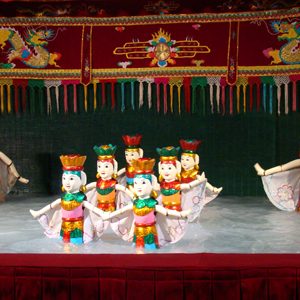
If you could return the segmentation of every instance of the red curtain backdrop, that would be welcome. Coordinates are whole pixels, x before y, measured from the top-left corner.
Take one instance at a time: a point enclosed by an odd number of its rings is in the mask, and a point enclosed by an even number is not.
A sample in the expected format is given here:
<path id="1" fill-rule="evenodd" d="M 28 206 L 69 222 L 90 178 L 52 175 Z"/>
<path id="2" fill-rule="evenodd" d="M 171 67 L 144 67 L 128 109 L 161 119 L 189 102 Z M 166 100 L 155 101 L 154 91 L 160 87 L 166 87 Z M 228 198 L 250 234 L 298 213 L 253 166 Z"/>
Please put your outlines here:
<path id="1" fill-rule="evenodd" d="M 168 254 L 124 255 L 102 255 L 60 254 L 56 255 L 38 254 L 1 254 L 0 259 L 0 299 L 80 299 L 150 299 L 199 299 L 262 300 L 272 299 L 285 300 L 299 299 L 298 291 L 300 286 L 299 275 L 300 260 L 298 254 Z"/>

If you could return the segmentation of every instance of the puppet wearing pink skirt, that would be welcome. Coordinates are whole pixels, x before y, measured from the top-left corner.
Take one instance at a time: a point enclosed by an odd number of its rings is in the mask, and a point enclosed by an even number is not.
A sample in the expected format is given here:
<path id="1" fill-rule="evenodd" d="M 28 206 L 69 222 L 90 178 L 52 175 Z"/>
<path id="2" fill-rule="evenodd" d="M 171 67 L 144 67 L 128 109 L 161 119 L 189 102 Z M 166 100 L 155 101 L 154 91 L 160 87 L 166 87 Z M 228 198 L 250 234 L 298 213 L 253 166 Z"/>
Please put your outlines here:
<path id="1" fill-rule="evenodd" d="M 96 222 L 95 216 L 92 221 L 90 215 L 91 213 L 95 214 L 101 215 L 102 211 L 92 205 L 86 201 L 86 197 L 84 193 L 84 187 L 86 183 L 86 175 L 83 169 L 83 165 L 87 156 L 73 155 L 62 155 L 60 157 L 63 167 L 62 181 L 64 194 L 58 199 L 38 211 L 30 210 L 30 212 L 34 218 L 36 218 L 44 229 L 45 235 L 50 238 L 60 238 L 66 243 L 80 244 L 89 242 L 94 239 L 97 226 L 93 221 Z"/>

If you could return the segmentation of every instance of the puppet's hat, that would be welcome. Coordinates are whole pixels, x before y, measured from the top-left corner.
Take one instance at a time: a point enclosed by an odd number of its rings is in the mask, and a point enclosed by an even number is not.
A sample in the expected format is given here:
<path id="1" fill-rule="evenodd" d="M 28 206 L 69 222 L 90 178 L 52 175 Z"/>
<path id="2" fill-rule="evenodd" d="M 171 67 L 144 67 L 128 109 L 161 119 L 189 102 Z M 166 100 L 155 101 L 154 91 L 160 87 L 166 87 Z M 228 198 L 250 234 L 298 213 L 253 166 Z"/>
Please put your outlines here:
<path id="1" fill-rule="evenodd" d="M 86 158 L 86 156 L 82 156 L 78 154 L 70 154 L 68 155 L 61 155 L 60 158 L 61 162 L 63 166 L 63 170 L 66 171 L 81 171 L 83 170 L 83 166 L 85 162 Z"/>
<path id="2" fill-rule="evenodd" d="M 98 157 L 98 160 L 109 159 L 110 159 L 114 158 L 115 152 L 117 148 L 117 146 L 113 146 L 112 144 L 108 144 L 108 145 L 94 146 L 93 148 Z"/>
<path id="3" fill-rule="evenodd" d="M 202 141 L 194 139 L 188 140 L 181 139 L 179 142 L 181 147 L 183 151 L 183 153 L 186 153 L 195 154 L 197 150 L 199 145 L 200 145 Z"/>
<path id="4" fill-rule="evenodd" d="M 122 138 L 125 144 L 128 149 L 135 149 L 140 148 L 141 138 L 142 140 L 142 136 L 141 134 L 137 134 L 135 135 L 123 135 Z"/>

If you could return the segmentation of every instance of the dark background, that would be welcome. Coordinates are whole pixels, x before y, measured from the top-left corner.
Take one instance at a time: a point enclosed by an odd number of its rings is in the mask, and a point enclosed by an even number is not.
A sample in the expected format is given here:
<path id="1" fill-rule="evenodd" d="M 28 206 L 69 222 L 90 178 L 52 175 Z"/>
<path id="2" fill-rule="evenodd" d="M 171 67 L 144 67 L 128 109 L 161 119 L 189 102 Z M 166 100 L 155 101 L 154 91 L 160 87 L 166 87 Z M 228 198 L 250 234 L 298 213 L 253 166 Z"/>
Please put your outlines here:
<path id="1" fill-rule="evenodd" d="M 111 98 L 107 96 L 107 101 L 104 107 L 98 106 L 94 112 L 93 105 L 93 95 L 89 92 L 88 111 L 84 111 L 82 86 L 78 86 L 78 113 L 69 111 L 66 115 L 63 111 L 62 101 L 64 101 L 60 92 L 60 113 L 56 111 L 56 100 L 52 97 L 52 115 L 46 115 L 46 100 L 39 98 L 40 93 L 36 90 L 36 97 L 30 97 L 26 111 L 16 114 L 2 114 L 0 118 L 0 139 L 1 151 L 8 155 L 14 162 L 22 176 L 29 178 L 31 182 L 27 185 L 16 184 L 14 192 L 47 193 L 59 193 L 61 182 L 61 164 L 58 155 L 76 153 L 87 155 L 85 170 L 88 176 L 88 183 L 95 180 L 97 158 L 92 146 L 110 143 L 118 146 L 116 156 L 120 168 L 125 166 L 124 151 L 124 145 L 121 136 L 125 134 L 141 133 L 143 135 L 142 144 L 145 156 L 159 159 L 155 149 L 161 147 L 170 145 L 179 146 L 179 138 L 193 138 L 203 140 L 198 150 L 200 157 L 200 169 L 205 172 L 209 182 L 217 187 L 223 186 L 223 195 L 236 195 L 240 196 L 264 194 L 261 181 L 252 166 L 258 161 L 265 169 L 297 158 L 300 147 L 299 131 L 300 125 L 299 111 L 279 116 L 275 113 L 277 109 L 275 103 L 272 114 L 261 110 L 237 114 L 234 106 L 233 115 L 226 114 L 211 113 L 207 96 L 204 110 L 201 95 L 197 93 L 194 113 L 186 113 L 182 102 L 182 111 L 180 115 L 177 109 L 177 99 L 174 94 L 174 112 L 165 114 L 156 110 L 155 100 L 150 110 L 145 97 L 143 106 L 139 110 L 137 102 L 133 111 L 130 105 L 130 85 L 125 90 L 125 111 L 121 113 L 120 102 L 120 85 L 116 83 L 116 108 L 111 110 Z M 101 85 L 97 87 L 97 101 L 101 101 Z M 228 95 L 225 102 L 228 110 Z M 71 89 L 68 96 L 72 99 Z M 42 90 L 43 97 L 47 94 Z M 135 88 L 138 93 L 138 84 Z"/>

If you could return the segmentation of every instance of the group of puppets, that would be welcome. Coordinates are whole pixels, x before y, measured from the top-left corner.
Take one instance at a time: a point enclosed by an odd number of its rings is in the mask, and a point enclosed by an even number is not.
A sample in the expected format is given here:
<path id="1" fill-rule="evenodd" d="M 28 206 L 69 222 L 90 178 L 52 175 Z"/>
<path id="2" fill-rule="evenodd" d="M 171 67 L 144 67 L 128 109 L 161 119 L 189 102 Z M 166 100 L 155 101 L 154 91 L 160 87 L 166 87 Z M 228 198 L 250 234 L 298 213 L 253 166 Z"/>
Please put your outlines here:
<path id="1" fill-rule="evenodd" d="M 61 155 L 60 159 L 63 167 L 62 184 L 63 196 L 38 211 L 29 210 L 33 217 L 37 219 L 44 229 L 44 233 L 51 238 L 59 238 L 67 243 L 80 244 L 99 239 L 109 226 L 122 239 L 133 243 L 139 252 L 145 249 L 156 249 L 170 243 L 175 243 L 183 237 L 188 227 L 188 223 L 193 222 L 198 219 L 204 206 L 218 196 L 223 188 L 217 188 L 208 183 L 204 173 L 199 174 L 199 157 L 196 152 L 201 141 L 197 140 L 179 140 L 180 147 L 170 146 L 156 149 L 159 156 L 158 170 L 159 180 L 154 174 L 155 158 L 143 158 L 143 151 L 140 145 L 142 136 L 138 134 L 122 136 L 125 146 L 126 167 L 119 170 L 115 156 L 116 146 L 110 144 L 93 147 L 97 157 L 97 180 L 88 184 L 86 175 L 83 170 L 86 156 L 76 155 Z M 270 201 L 279 209 L 289 211 L 298 210 L 298 206 L 300 191 L 300 158 L 286 164 L 265 170 L 257 163 L 253 167 L 262 178 L 264 189 Z"/>
<path id="2" fill-rule="evenodd" d="M 158 170 L 159 174 L 159 181 L 154 174 L 155 159 L 143 157 L 143 151 L 140 145 L 143 137 L 139 134 L 122 136 L 125 146 L 126 167 L 119 170 L 115 156 L 116 146 L 110 144 L 93 147 L 97 157 L 97 180 L 87 184 L 87 177 L 83 170 L 86 156 L 78 155 L 61 155 L 60 159 L 63 167 L 62 184 L 63 196 L 38 211 L 30 210 L 33 217 L 38 219 L 48 237 L 59 238 L 68 243 L 80 244 L 99 239 L 109 226 L 119 236 L 124 240 L 134 243 L 137 249 L 156 249 L 168 243 L 175 243 L 183 237 L 188 227 L 188 223 L 196 220 L 204 206 L 218 196 L 223 188 L 216 188 L 208 183 L 204 173 L 199 174 L 199 157 L 196 152 L 201 140 L 180 140 L 181 152 L 181 162 L 178 158 L 180 147 L 170 146 L 156 149 L 159 156 Z"/>

